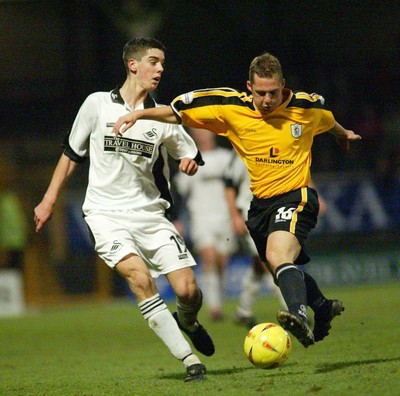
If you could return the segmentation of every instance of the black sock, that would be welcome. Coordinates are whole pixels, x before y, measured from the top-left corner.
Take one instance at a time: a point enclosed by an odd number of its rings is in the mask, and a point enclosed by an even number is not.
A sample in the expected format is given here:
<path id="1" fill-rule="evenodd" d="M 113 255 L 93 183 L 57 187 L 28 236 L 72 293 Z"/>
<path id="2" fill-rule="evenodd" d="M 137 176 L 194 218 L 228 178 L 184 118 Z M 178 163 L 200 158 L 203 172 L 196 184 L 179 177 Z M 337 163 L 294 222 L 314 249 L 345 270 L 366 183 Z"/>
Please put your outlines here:
<path id="1" fill-rule="evenodd" d="M 323 310 L 325 304 L 324 304 L 327 300 L 318 286 L 315 280 L 311 275 L 304 271 L 301 272 L 303 276 L 306 287 L 307 293 L 307 303 L 315 313 L 316 312 Z"/>
<path id="2" fill-rule="evenodd" d="M 298 316 L 307 321 L 307 292 L 305 282 L 302 274 L 293 263 L 285 263 L 276 268 L 275 273 L 279 283 L 279 287 L 290 312 Z"/>
<path id="3" fill-rule="evenodd" d="M 196 324 L 197 319 L 197 315 L 200 310 L 202 306 L 203 296 L 202 292 L 199 288 L 198 291 L 195 302 L 189 304 L 188 302 L 184 303 L 177 297 L 177 312 L 179 321 L 185 328 L 189 328 Z"/>

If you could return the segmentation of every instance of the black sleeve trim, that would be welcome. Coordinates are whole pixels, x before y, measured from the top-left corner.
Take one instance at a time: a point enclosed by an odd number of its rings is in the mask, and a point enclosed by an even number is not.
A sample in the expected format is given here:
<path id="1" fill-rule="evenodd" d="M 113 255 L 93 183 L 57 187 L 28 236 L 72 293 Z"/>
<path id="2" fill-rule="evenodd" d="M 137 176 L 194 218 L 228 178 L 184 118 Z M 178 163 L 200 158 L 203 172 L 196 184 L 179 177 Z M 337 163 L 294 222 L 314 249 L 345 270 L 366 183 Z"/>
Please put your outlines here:
<path id="1" fill-rule="evenodd" d="M 83 163 L 85 160 L 86 162 L 87 157 L 82 157 L 75 153 L 73 149 L 71 147 L 69 143 L 69 138 L 70 134 L 67 134 L 63 141 L 62 146 L 64 149 L 64 154 L 74 162 L 79 163 Z"/>
<path id="2" fill-rule="evenodd" d="M 194 161 L 198 164 L 196 165 L 203 166 L 205 165 L 205 163 L 200 152 L 201 151 L 198 151 L 196 157 L 195 156 Z M 179 165 L 181 161 L 180 159 L 175 161 L 178 163 Z"/>
<path id="3" fill-rule="evenodd" d="M 237 192 L 237 188 L 235 184 L 232 179 L 233 178 L 227 177 L 223 177 L 223 181 L 226 188 L 227 187 L 234 188 Z"/>
<path id="4" fill-rule="evenodd" d="M 194 159 L 196 163 L 200 166 L 204 166 L 205 164 L 204 160 L 203 159 L 200 151 L 199 150 L 195 158 Z"/>

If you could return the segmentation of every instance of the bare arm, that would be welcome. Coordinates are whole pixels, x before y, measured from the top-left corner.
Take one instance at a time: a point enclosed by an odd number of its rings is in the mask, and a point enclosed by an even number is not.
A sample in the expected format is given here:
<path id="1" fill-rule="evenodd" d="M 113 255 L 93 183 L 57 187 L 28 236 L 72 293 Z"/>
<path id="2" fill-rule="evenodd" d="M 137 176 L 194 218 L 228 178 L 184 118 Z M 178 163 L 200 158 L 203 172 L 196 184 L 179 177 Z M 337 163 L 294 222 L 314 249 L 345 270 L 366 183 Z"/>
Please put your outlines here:
<path id="1" fill-rule="evenodd" d="M 62 187 L 66 181 L 72 173 L 76 167 L 76 163 L 74 162 L 64 154 L 62 154 L 53 174 L 51 181 L 47 190 L 42 200 L 39 205 L 35 207 L 34 212 L 34 219 L 36 226 L 36 232 L 39 232 L 46 222 L 51 218 L 53 211 L 54 206 L 56 202 L 60 191 Z"/>
<path id="2" fill-rule="evenodd" d="M 170 106 L 165 106 L 161 107 L 158 107 L 141 110 L 135 110 L 119 118 L 114 125 L 113 130 L 113 134 L 118 135 L 124 133 L 128 129 L 135 124 L 137 120 L 142 119 L 146 119 L 175 124 L 179 124 L 179 121 L 175 114 Z"/>
<path id="3" fill-rule="evenodd" d="M 327 209 L 327 203 L 323 197 L 318 193 L 318 200 L 320 208 L 319 209 L 319 214 L 323 216 Z M 310 187 L 316 190 L 318 189 L 316 187 L 312 180 L 311 178 L 309 184 L 309 188 Z"/>
<path id="4" fill-rule="evenodd" d="M 225 187 L 225 195 L 228 207 L 231 217 L 232 226 L 234 231 L 236 235 L 245 235 L 247 231 L 247 227 L 244 219 L 241 213 L 236 205 L 236 199 L 237 195 L 236 190 L 232 187 Z"/>
<path id="5" fill-rule="evenodd" d="M 349 143 L 350 141 L 361 140 L 361 136 L 355 133 L 351 130 L 346 129 L 337 122 L 335 122 L 335 124 L 333 128 L 329 131 L 328 132 L 336 137 L 336 140 L 339 146 L 345 150 L 349 150 Z"/>

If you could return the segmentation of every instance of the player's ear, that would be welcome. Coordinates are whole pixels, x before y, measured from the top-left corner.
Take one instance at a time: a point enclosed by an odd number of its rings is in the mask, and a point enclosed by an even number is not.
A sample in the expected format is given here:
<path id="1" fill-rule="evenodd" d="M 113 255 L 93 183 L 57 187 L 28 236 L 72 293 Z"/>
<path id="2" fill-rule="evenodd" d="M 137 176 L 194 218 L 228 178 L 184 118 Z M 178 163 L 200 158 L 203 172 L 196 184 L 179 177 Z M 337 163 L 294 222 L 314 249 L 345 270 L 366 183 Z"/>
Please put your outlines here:
<path id="1" fill-rule="evenodd" d="M 251 93 L 251 83 L 248 79 L 246 86 L 247 84 L 247 88 Z"/>
<path id="2" fill-rule="evenodd" d="M 135 73 L 137 70 L 137 62 L 134 58 L 128 60 L 128 67 L 131 72 Z"/>
<path id="3" fill-rule="evenodd" d="M 282 79 L 282 87 L 285 87 L 285 79 Z"/>

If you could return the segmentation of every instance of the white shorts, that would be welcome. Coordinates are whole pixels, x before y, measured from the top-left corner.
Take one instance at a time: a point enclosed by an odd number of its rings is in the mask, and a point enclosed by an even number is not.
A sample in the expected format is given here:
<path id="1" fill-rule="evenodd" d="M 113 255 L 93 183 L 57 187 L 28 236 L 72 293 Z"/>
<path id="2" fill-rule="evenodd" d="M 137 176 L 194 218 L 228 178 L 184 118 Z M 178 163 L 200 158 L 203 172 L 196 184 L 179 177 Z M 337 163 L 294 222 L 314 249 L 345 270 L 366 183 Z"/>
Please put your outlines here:
<path id="1" fill-rule="evenodd" d="M 229 255 L 236 251 L 237 247 L 237 242 L 231 226 L 231 220 L 221 221 L 221 219 L 209 218 L 202 216 L 193 216 L 190 221 L 191 227 L 191 237 L 193 242 L 194 248 L 198 251 L 204 248 L 212 246 L 215 248 L 218 253 Z"/>
<path id="2" fill-rule="evenodd" d="M 142 258 L 148 267 L 152 276 L 156 278 L 161 274 L 166 274 L 182 268 L 195 266 L 196 262 L 187 248 L 183 239 L 172 224 L 165 217 L 163 211 L 159 210 L 155 212 L 147 211 L 91 211 L 85 216 L 85 220 L 89 227 L 95 242 L 95 250 L 108 266 L 113 268 L 126 256 L 133 253 Z"/>

